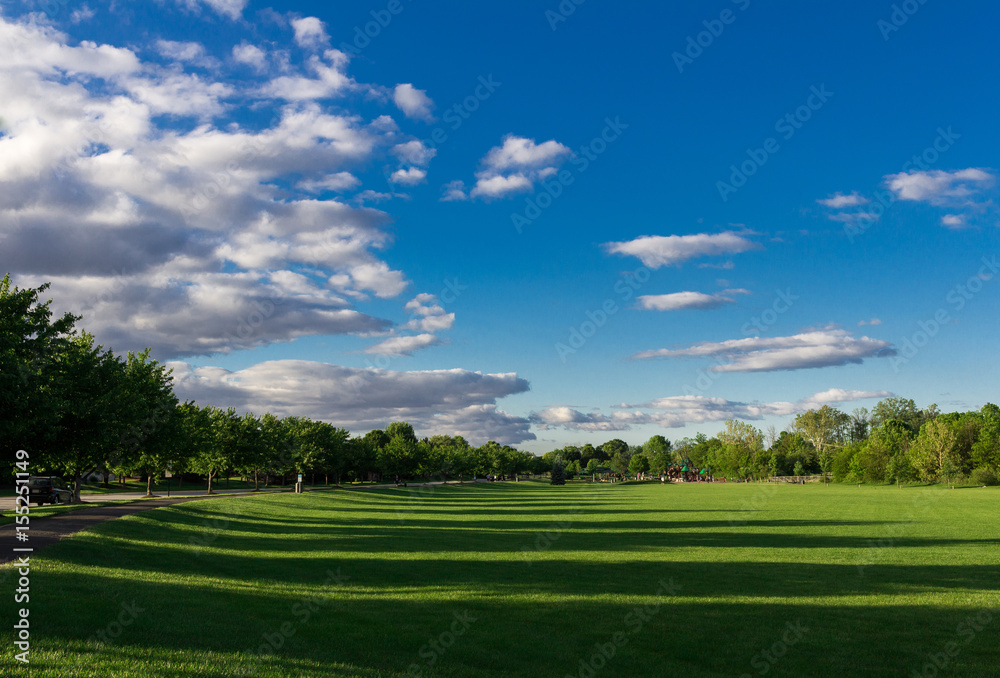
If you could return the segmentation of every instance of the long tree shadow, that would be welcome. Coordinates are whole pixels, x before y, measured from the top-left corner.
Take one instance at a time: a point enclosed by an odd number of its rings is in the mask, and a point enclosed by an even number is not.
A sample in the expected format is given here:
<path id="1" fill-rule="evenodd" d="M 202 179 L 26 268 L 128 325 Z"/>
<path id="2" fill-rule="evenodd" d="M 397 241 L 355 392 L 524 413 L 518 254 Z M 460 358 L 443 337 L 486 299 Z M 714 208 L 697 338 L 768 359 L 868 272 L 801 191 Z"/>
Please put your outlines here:
<path id="1" fill-rule="evenodd" d="M 722 598 L 738 589 L 724 585 L 727 580 L 742 582 L 784 579 L 788 588 L 803 586 L 775 562 L 758 571 L 746 564 L 726 564 L 727 570 L 697 570 L 705 563 L 691 563 L 688 572 L 674 564 L 625 564 L 586 577 L 588 565 L 563 560 L 528 576 L 548 583 L 549 595 L 538 598 L 512 596 L 505 584 L 458 575 L 455 562 L 442 561 L 426 571 L 426 580 L 413 590 L 410 582 L 397 582 L 375 562 L 348 559 L 337 563 L 294 564 L 302 576 L 301 586 L 244 586 L 240 580 L 190 580 L 191 572 L 177 571 L 169 580 L 148 578 L 113 579 L 78 571 L 39 572 L 33 582 L 38 594 L 33 600 L 33 676 L 48 669 L 46 653 L 68 647 L 99 676 L 139 661 L 176 660 L 182 655 L 241 654 L 232 671 L 214 675 L 404 675 L 415 665 L 423 676 L 579 675 L 580 666 L 602 667 L 601 676 L 741 675 L 766 667 L 772 676 L 825 676 L 908 675 L 951 641 L 961 650 L 951 661 L 952 675 L 987 676 L 995 673 L 995 631 L 960 632 L 975 608 L 916 605 L 887 601 L 878 606 L 856 603 L 833 605 L 775 597 L 742 602 Z M 114 642 L 100 644 L 86 641 L 119 618 L 124 605 L 142 610 Z M 94 626 L 85 626 L 58 611 L 64 597 L 87 598 Z M 815 587 L 825 578 L 845 575 L 834 568 L 816 572 Z M 331 584 L 327 570 L 338 566 L 347 580 Z M 970 584 L 981 579 L 960 567 L 955 576 Z M 158 676 L 185 675 L 168 662 Z M 574 592 L 563 592 L 558 580 L 575 579 Z M 614 586 L 613 581 L 625 578 L 632 583 Z M 768 656 L 761 652 L 785 643 Z"/>

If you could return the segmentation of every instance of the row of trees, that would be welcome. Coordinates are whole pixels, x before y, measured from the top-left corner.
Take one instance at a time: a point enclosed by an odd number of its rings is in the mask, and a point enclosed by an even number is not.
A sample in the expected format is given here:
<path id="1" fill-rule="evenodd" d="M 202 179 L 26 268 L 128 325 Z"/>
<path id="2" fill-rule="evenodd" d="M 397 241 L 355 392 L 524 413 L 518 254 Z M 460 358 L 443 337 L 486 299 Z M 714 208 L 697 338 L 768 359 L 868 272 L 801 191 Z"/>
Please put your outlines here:
<path id="1" fill-rule="evenodd" d="M 0 283 L 0 446 L 7 451 L 0 482 L 13 482 L 13 451 L 22 447 L 31 453 L 26 467 L 34 475 L 58 474 L 72 480 L 78 499 L 81 479 L 92 473 L 146 476 L 148 493 L 165 470 L 204 475 L 210 492 L 215 479 L 235 473 L 253 479 L 255 486 L 293 474 L 322 475 L 326 480 L 431 477 L 460 477 L 472 474 L 510 475 L 543 471 L 539 458 L 492 441 L 476 448 L 459 436 L 436 436 L 418 441 L 411 425 L 402 421 L 353 439 L 347 430 L 303 417 L 261 415 L 179 401 L 173 391 L 170 371 L 145 352 L 120 356 L 96 344 L 92 335 L 74 330 L 79 317 L 69 314 L 54 318 L 50 302 L 39 301 L 47 286 L 25 290 L 13 288 L 8 275 Z"/>
<path id="2" fill-rule="evenodd" d="M 568 446 L 538 457 L 492 441 L 476 448 L 459 436 L 437 436 L 418 440 L 411 425 L 401 421 L 358 437 L 328 423 L 292 416 L 281 418 L 179 402 L 173 391 L 170 371 L 145 352 L 119 356 L 96 344 L 92 335 L 74 330 L 78 317 L 68 314 L 54 319 L 49 302 L 38 301 L 47 286 L 23 290 L 11 287 L 9 276 L 0 281 L 0 444 L 5 450 L 28 449 L 33 474 L 58 473 L 73 480 L 78 494 L 80 478 L 94 472 L 147 476 L 149 485 L 167 469 L 204 475 L 210 490 L 213 479 L 237 473 L 259 483 L 297 473 L 323 476 L 326 480 L 497 475 L 550 472 L 557 458 L 566 477 L 607 467 L 619 474 L 659 473 L 671 464 L 690 463 L 720 476 L 745 478 L 822 473 L 850 482 L 950 481 L 972 475 L 975 481 L 992 482 L 1000 468 L 1000 408 L 989 403 L 979 411 L 943 414 L 933 405 L 923 411 L 908 399 L 887 398 L 869 412 L 861 407 L 849 415 L 828 405 L 799 415 L 787 431 L 761 431 L 739 419 L 726 421 L 725 430 L 711 438 L 701 434 L 672 443 L 660 434 L 635 447 L 617 438 L 600 445 Z M 0 482 L 11 482 L 16 467 L 8 460 Z"/>
<path id="3" fill-rule="evenodd" d="M 702 433 L 673 443 L 657 434 L 641 446 L 632 446 L 617 438 L 598 446 L 568 446 L 542 455 L 550 468 L 556 458 L 562 459 L 567 477 L 607 467 L 620 474 L 659 473 L 671 464 L 691 463 L 694 467 L 711 469 L 713 475 L 744 479 L 791 475 L 830 474 L 836 481 L 877 483 L 914 481 L 933 482 L 969 478 L 977 484 L 994 484 L 1000 469 L 1000 408 L 990 403 L 978 411 L 943 414 L 933 405 L 921 411 L 911 399 L 892 397 L 879 402 L 870 412 L 862 407 L 849 414 L 827 405 L 798 415 L 788 430 L 778 433 L 772 425 L 766 432 L 737 419 L 726 420 L 724 430 L 710 438 Z"/>

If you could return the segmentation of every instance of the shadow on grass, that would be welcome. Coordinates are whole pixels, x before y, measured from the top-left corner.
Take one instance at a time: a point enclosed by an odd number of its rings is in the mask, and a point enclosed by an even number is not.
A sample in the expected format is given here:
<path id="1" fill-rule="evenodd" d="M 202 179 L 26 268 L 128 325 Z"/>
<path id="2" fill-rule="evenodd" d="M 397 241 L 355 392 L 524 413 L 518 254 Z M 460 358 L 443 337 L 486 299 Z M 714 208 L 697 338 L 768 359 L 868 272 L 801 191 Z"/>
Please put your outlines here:
<path id="1" fill-rule="evenodd" d="M 198 675 L 243 676 L 301 675 L 364 676 L 402 675 L 414 664 L 424 676 L 579 675 L 581 660 L 592 666 L 601 646 L 608 647 L 601 676 L 741 675 L 768 665 L 772 676 L 908 675 L 951 641 L 961 650 L 951 661 L 952 676 L 995 676 L 995 629 L 987 624 L 971 634 L 959 631 L 971 615 L 968 609 L 906 604 L 837 605 L 761 599 L 745 602 L 719 600 L 740 582 L 784 579 L 783 589 L 797 592 L 822 580 L 805 582 L 782 564 L 728 564 L 728 572 L 703 568 L 704 564 L 616 564 L 614 571 L 562 560 L 528 575 L 549 592 L 536 599 L 510 597 L 507 584 L 496 582 L 499 565 L 479 563 L 481 581 L 460 572 L 468 564 L 440 560 L 425 568 L 417 590 L 389 578 L 376 561 L 348 559 L 342 562 L 285 563 L 303 575 L 301 586 L 247 586 L 240 580 L 191 581 L 193 571 L 175 568 L 170 579 L 111 579 L 79 572 L 38 573 L 36 610 L 64 610 L 66 614 L 42 613 L 33 617 L 33 675 L 46 675 L 45 652 L 68 647 L 100 676 L 125 668 L 138 672 L 146 661 L 157 676 L 196 675 L 178 662 L 209 656 L 223 657 L 212 673 Z M 110 629 L 125 608 L 142 609 L 114 640 L 100 646 L 85 642 L 98 631 Z M 761 650 L 792 640 L 772 663 L 762 659 Z M 323 585 L 331 566 L 351 578 L 339 585 Z M 813 571 L 821 580 L 845 575 L 835 567 Z M 982 583 L 968 568 L 957 568 L 956 579 Z M 68 600 L 86 607 L 84 625 Z M 573 595 L 562 591 L 565 579 L 576 581 Z M 664 593 L 660 581 L 673 582 L 675 596 Z M 608 586 L 615 579 L 629 579 L 629 585 Z M 615 633 L 624 641 L 614 647 Z"/>

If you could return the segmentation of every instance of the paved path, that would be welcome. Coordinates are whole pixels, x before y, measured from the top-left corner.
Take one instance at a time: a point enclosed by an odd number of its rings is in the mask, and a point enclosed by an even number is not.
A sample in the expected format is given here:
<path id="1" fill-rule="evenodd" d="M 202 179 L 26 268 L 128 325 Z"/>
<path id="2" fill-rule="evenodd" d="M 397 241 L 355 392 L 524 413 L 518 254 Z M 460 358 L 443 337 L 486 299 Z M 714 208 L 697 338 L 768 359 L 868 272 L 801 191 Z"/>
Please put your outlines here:
<path id="1" fill-rule="evenodd" d="M 128 504 L 87 508 L 36 519 L 30 522 L 29 542 L 19 542 L 16 538 L 15 524 L 0 526 L 0 563 L 8 562 L 25 553 L 12 551 L 16 548 L 33 548 L 31 555 L 48 545 L 100 523 L 127 515 L 194 500 L 232 496 L 234 492 L 206 495 L 202 492 L 199 496 L 162 497 Z M 105 500 L 121 498 L 116 495 L 103 495 Z"/>
<path id="2" fill-rule="evenodd" d="M 212 495 L 205 495 L 203 490 L 178 493 L 172 492 L 170 497 L 162 496 L 129 504 L 95 507 L 75 510 L 42 518 L 37 518 L 30 523 L 28 542 L 19 542 L 16 538 L 15 524 L 0 526 L 0 563 L 9 562 L 26 553 L 12 551 L 16 548 L 31 547 L 33 551 L 26 555 L 31 555 L 48 545 L 100 523 L 128 515 L 188 501 L 237 495 L 250 496 L 259 496 L 265 493 L 288 491 L 288 488 L 269 488 L 253 494 L 244 490 L 218 490 Z M 97 495 L 84 495 L 82 503 L 144 498 L 145 493 L 110 493 Z M 409 483 L 410 488 L 425 485 L 458 484 L 454 481 L 432 481 L 424 483 Z M 355 489 L 393 487 L 395 484 L 355 486 Z M 7 505 L 0 507 L 9 510 L 14 509 L 14 499 L 4 499 Z M 486 482 L 479 479 L 472 482 Z M 337 489 L 332 487 L 319 489 Z"/>
<path id="3" fill-rule="evenodd" d="M 89 503 L 110 501 L 142 499 L 146 496 L 145 492 L 100 493 L 94 494 L 86 493 L 81 495 L 81 503 Z M 205 487 L 196 487 L 180 491 L 172 490 L 169 497 L 205 497 Z M 15 497 L 1 497 L 0 502 L 0 511 L 9 511 L 15 508 Z M 244 488 L 238 489 L 220 489 L 213 487 L 213 495 L 218 494 L 242 494 L 252 491 Z M 270 492 L 291 491 L 291 487 L 270 487 L 262 488 L 259 493 Z M 165 491 L 156 492 L 155 497 L 168 497 Z M 32 504 L 33 509 L 36 504 Z"/>

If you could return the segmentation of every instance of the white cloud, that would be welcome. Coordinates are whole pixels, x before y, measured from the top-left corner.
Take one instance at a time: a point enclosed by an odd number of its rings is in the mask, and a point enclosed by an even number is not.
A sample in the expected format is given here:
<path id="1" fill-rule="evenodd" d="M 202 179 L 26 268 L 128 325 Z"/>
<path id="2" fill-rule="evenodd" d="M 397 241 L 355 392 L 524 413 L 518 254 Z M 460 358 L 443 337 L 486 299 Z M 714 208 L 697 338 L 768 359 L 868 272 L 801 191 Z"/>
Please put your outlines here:
<path id="1" fill-rule="evenodd" d="M 401 335 L 394 332 L 390 337 L 366 349 L 365 353 L 399 357 L 408 356 L 418 350 L 444 343 L 434 333 L 447 330 L 454 325 L 455 313 L 447 313 L 440 304 L 436 295 L 421 292 L 405 304 L 405 310 L 411 314 L 412 319 L 399 327 L 399 331 L 412 331 L 421 333 L 414 335 Z"/>
<path id="2" fill-rule="evenodd" d="M 527 177 L 521 174 L 514 174 L 506 176 L 498 175 L 479 179 L 469 194 L 472 197 L 500 198 L 513 193 L 531 191 L 534 183 Z"/>
<path id="3" fill-rule="evenodd" d="M 820 204 L 835 209 L 841 209 L 847 207 L 854 207 L 866 204 L 870 201 L 856 192 L 849 194 L 844 194 L 838 192 L 829 198 L 816 200 Z"/>
<path id="4" fill-rule="evenodd" d="M 534 140 L 508 134 L 504 139 L 502 145 L 491 149 L 486 155 L 482 162 L 485 170 L 494 173 L 504 172 L 510 170 L 520 172 L 532 169 L 539 170 L 556 166 L 560 162 L 571 155 L 571 151 L 561 143 L 551 140 L 536 145 Z"/>
<path id="5" fill-rule="evenodd" d="M 858 322 L 858 326 L 878 326 L 882 324 L 881 320 L 877 318 L 873 318 L 867 321 L 863 320 Z"/>
<path id="6" fill-rule="evenodd" d="M 73 24 L 77 24 L 92 19 L 97 13 L 86 3 L 85 3 L 73 11 L 70 19 Z"/>
<path id="7" fill-rule="evenodd" d="M 329 37 L 326 31 L 324 22 L 315 17 L 304 17 L 290 20 L 294 33 L 294 40 L 297 45 L 305 49 L 320 49 L 329 42 Z"/>
<path id="8" fill-rule="evenodd" d="M 245 41 L 238 45 L 235 45 L 232 49 L 232 54 L 233 58 L 236 62 L 248 65 L 258 72 L 263 72 L 266 68 L 266 53 L 260 48 Z"/>
<path id="9" fill-rule="evenodd" d="M 445 202 L 454 201 L 463 201 L 469 199 L 465 191 L 465 185 L 463 181 L 459 180 L 454 180 L 443 186 L 443 194 L 440 200 Z"/>
<path id="10" fill-rule="evenodd" d="M 608 253 L 634 256 L 640 259 L 645 266 L 652 268 L 677 265 L 689 259 L 710 256 L 717 256 L 762 249 L 761 245 L 747 239 L 744 234 L 730 231 L 716 234 L 705 233 L 681 236 L 642 236 L 631 241 L 605 243 L 604 248 Z"/>
<path id="11" fill-rule="evenodd" d="M 0 140 L 0 268 L 12 271 L 17 285 L 34 286 L 50 281 L 58 308 L 84 314 L 83 326 L 118 352 L 152 346 L 159 357 L 227 352 L 318 334 L 386 334 L 394 324 L 355 307 L 373 296 L 391 299 L 409 286 L 406 276 L 383 261 L 378 253 L 391 244 L 386 213 L 333 199 L 315 200 L 315 193 L 355 189 L 361 183 L 351 170 L 385 160 L 389 149 L 398 144 L 397 133 L 378 116 L 372 123 L 352 114 L 335 115 L 314 104 L 261 100 L 260 78 L 242 80 L 228 73 L 193 74 L 184 70 L 207 54 L 195 43 L 154 43 L 159 52 L 177 60 L 170 68 L 143 62 L 128 49 L 82 41 L 71 47 L 67 36 L 43 25 L 0 17 L 0 91 L 4 91 L 4 133 Z M 231 108 L 244 105 L 271 106 L 275 121 L 251 130 L 227 118 Z M 347 60 L 327 52 L 326 62 L 344 67 Z M 304 77 L 290 66 L 284 77 Z M 176 116 L 166 124 L 157 119 L 164 113 Z M 315 60 L 304 65 L 315 74 Z"/>
<path id="12" fill-rule="evenodd" d="M 357 433 L 384 427 L 391 421 L 409 421 L 421 436 L 438 434 L 461 435 L 477 445 L 491 438 L 505 444 L 514 444 L 534 439 L 527 420 L 496 409 L 497 400 L 529 390 L 528 382 L 514 374 L 485 374 L 458 369 L 409 372 L 351 368 L 311 361 L 284 360 L 263 362 L 235 372 L 215 367 L 195 367 L 183 362 L 173 363 L 175 388 L 180 398 L 257 413 L 270 412 L 278 416 L 299 415 L 327 421 Z"/>
<path id="13" fill-rule="evenodd" d="M 415 351 L 443 343 L 440 339 L 430 332 L 417 335 L 399 336 L 391 337 L 375 345 L 365 349 L 364 353 L 399 357 L 410 356 Z"/>
<path id="14" fill-rule="evenodd" d="M 539 144 L 532 139 L 507 134 L 500 146 L 491 148 L 480 162 L 480 169 L 476 174 L 477 180 L 467 197 L 490 199 L 505 197 L 516 193 L 532 191 L 534 184 L 557 171 L 559 167 L 572 153 L 569 148 L 552 139 Z M 465 199 L 464 183 L 451 181 L 446 191 L 443 201 Z"/>
<path id="15" fill-rule="evenodd" d="M 326 99 L 343 94 L 354 86 L 354 81 L 344 73 L 349 59 L 344 53 L 337 50 L 326 50 L 322 58 L 314 54 L 307 60 L 306 67 L 315 77 L 300 75 L 283 75 L 276 78 L 261 88 L 261 97 L 274 98 L 290 101 L 306 101 Z"/>
<path id="16" fill-rule="evenodd" d="M 174 61 L 187 62 L 199 65 L 212 62 L 206 59 L 207 55 L 204 46 L 199 43 L 193 42 L 183 42 L 164 40 L 156 40 L 155 47 L 157 52 L 161 55 Z"/>
<path id="17" fill-rule="evenodd" d="M 356 188 L 361 184 L 361 180 L 349 172 L 345 171 L 341 171 L 315 179 L 303 180 L 297 185 L 302 189 L 311 193 L 320 193 L 324 191 L 342 192 Z"/>
<path id="18" fill-rule="evenodd" d="M 750 294 L 748 290 L 736 289 L 714 294 L 708 294 L 699 292 L 687 291 L 661 295 L 645 295 L 637 297 L 637 302 L 640 308 L 646 310 L 667 311 L 693 309 L 704 310 L 717 308 L 723 305 L 735 303 L 735 299 L 727 295 L 738 294 Z"/>
<path id="19" fill-rule="evenodd" d="M 965 227 L 966 223 L 964 217 L 960 215 L 946 214 L 941 218 L 941 224 L 947 228 L 952 229 L 960 229 Z"/>
<path id="20" fill-rule="evenodd" d="M 421 293 L 405 304 L 405 309 L 416 317 L 401 328 L 427 332 L 436 332 L 450 329 L 454 323 L 455 313 L 447 313 L 440 304 L 435 294 Z"/>
<path id="21" fill-rule="evenodd" d="M 427 166 L 437 153 L 436 149 L 425 146 L 422 141 L 416 140 L 412 140 L 392 147 L 392 153 L 402 162 L 421 167 Z"/>
<path id="22" fill-rule="evenodd" d="M 242 17 L 242 12 L 249 0 L 177 0 L 179 4 L 190 9 L 198 9 L 200 1 L 202 2 L 217 13 L 236 21 Z"/>
<path id="23" fill-rule="evenodd" d="M 419 168 L 411 167 L 412 168 L 396 170 L 390 177 L 390 181 L 409 186 L 419 184 L 425 180 L 427 172 Z"/>
<path id="24" fill-rule="evenodd" d="M 636 426 L 649 425 L 665 428 L 676 428 L 709 422 L 722 422 L 728 419 L 759 420 L 768 416 L 793 416 L 822 406 L 892 396 L 888 391 L 864 391 L 832 388 L 794 402 L 748 403 L 727 400 L 723 398 L 693 395 L 662 397 L 649 402 L 635 405 L 623 404 L 616 406 L 610 414 L 598 412 L 582 412 L 566 406 L 549 408 L 531 415 L 530 420 L 542 430 L 557 428 L 585 431 L 617 431 L 628 430 Z"/>
<path id="25" fill-rule="evenodd" d="M 408 117 L 429 122 L 433 120 L 434 103 L 424 90 L 417 89 L 410 82 L 396 85 L 393 94 L 393 100 L 397 107 Z"/>
<path id="26" fill-rule="evenodd" d="M 642 359 L 680 357 L 713 357 L 730 362 L 720 363 L 708 369 L 715 372 L 757 372 L 804 369 L 862 363 L 865 358 L 894 356 L 896 353 L 889 342 L 865 337 L 855 338 L 842 329 L 822 329 L 785 337 L 753 337 L 717 342 L 706 342 L 695 344 L 687 348 L 644 351 L 633 355 L 632 359 Z"/>
<path id="27" fill-rule="evenodd" d="M 939 170 L 905 172 L 886 176 L 886 183 L 897 199 L 930 203 L 934 205 L 966 205 L 974 203 L 972 198 L 983 189 L 993 185 L 995 176 L 982 168 L 969 168 L 950 172 Z"/>

